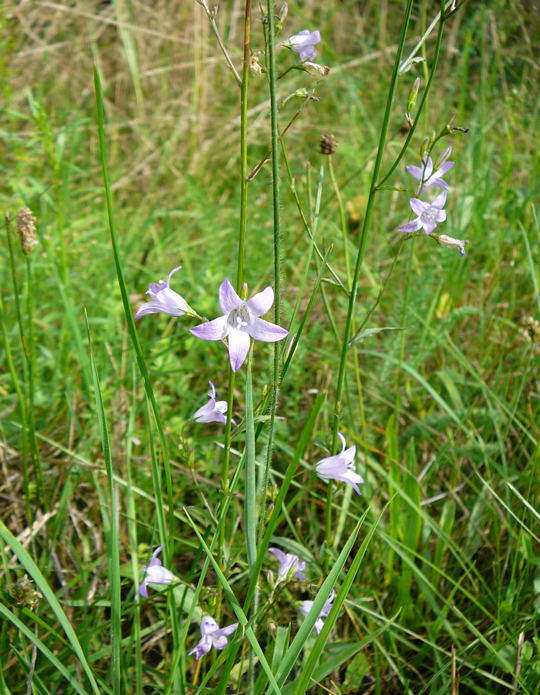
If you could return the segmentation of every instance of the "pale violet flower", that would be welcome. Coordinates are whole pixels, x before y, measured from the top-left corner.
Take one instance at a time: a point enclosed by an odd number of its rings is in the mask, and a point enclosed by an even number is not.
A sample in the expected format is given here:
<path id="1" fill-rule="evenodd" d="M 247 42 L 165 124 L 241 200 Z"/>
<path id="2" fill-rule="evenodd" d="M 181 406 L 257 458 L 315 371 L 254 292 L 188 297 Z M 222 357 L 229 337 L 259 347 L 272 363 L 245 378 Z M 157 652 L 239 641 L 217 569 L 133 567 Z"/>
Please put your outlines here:
<path id="1" fill-rule="evenodd" d="M 210 389 L 208 395 L 209 401 L 195 412 L 193 416 L 196 422 L 201 423 L 219 422 L 225 424 L 226 422 L 225 412 L 226 414 L 228 407 L 227 401 L 216 401 L 216 391 L 213 383 L 209 381 Z"/>
<path id="2" fill-rule="evenodd" d="M 442 234 L 441 234 L 436 237 L 439 243 L 444 246 L 452 248 L 453 247 L 458 249 L 461 256 L 465 256 L 465 247 L 469 242 L 468 240 L 464 240 L 456 239 L 452 237 Z"/>
<path id="3" fill-rule="evenodd" d="M 273 304 L 274 298 L 274 292 L 270 286 L 255 295 L 247 301 L 242 301 L 227 278 L 221 284 L 219 290 L 219 301 L 223 315 L 213 320 L 191 328 L 190 332 L 197 337 L 204 340 L 217 341 L 228 337 L 228 348 L 231 367 L 233 371 L 237 371 L 242 365 L 247 355 L 250 345 L 250 337 L 265 342 L 275 342 L 281 340 L 287 335 L 288 331 L 259 317 L 267 313 Z"/>
<path id="4" fill-rule="evenodd" d="M 288 578 L 289 576 L 293 576 L 301 581 L 305 581 L 305 576 L 303 572 L 306 566 L 306 561 L 300 561 L 299 557 L 293 554 L 286 553 L 279 549 L 272 546 L 268 551 L 276 557 L 280 564 L 278 571 L 277 583 Z"/>
<path id="5" fill-rule="evenodd" d="M 145 575 L 138 589 L 138 594 L 145 598 L 148 598 L 147 587 L 148 584 L 167 585 L 174 581 L 175 577 L 172 572 L 162 566 L 161 560 L 157 557 L 162 551 L 164 547 L 163 544 L 156 549 L 152 555 L 149 565 L 142 568 L 145 573 Z"/>
<path id="6" fill-rule="evenodd" d="M 307 61 L 312 61 L 316 58 L 317 52 L 314 46 L 320 42 L 320 32 L 316 30 L 312 32 L 308 30 L 302 30 L 297 34 L 290 37 L 284 45 L 288 46 L 293 50 L 298 53 L 299 57 L 302 62 Z"/>
<path id="7" fill-rule="evenodd" d="M 361 494 L 358 484 L 362 484 L 364 480 L 354 469 L 354 460 L 356 447 L 354 445 L 346 449 L 346 445 L 345 440 L 342 434 L 338 433 L 342 446 L 342 451 L 336 455 L 324 458 L 316 464 L 316 471 L 318 476 L 325 481 L 332 479 L 341 481 L 351 485 L 357 494 Z"/>
<path id="8" fill-rule="evenodd" d="M 227 636 L 231 635 L 238 628 L 238 622 L 220 629 L 217 623 L 212 617 L 205 615 L 202 619 L 200 624 L 201 638 L 199 642 L 195 648 L 188 653 L 194 654 L 197 661 L 203 656 L 209 652 L 212 647 L 218 650 L 223 650 L 228 644 Z"/>
<path id="9" fill-rule="evenodd" d="M 177 272 L 181 267 L 180 266 L 173 269 L 169 274 L 166 281 L 157 283 L 150 283 L 147 293 L 150 297 L 152 301 L 143 304 L 136 312 L 135 317 L 136 321 L 147 314 L 160 313 L 167 314 L 173 316 L 181 316 L 185 314 L 196 316 L 195 312 L 180 295 L 170 288 L 170 280 L 173 274 Z"/>
<path id="10" fill-rule="evenodd" d="M 442 178 L 454 165 L 454 161 L 443 161 L 439 169 L 433 172 L 433 163 L 431 157 L 423 158 L 421 167 L 414 166 L 410 165 L 406 167 L 407 171 L 416 179 L 422 183 L 421 193 L 425 192 L 428 187 L 433 186 L 448 192 L 449 186 Z M 450 156 L 451 148 L 447 148 L 443 156 Z"/>
<path id="11" fill-rule="evenodd" d="M 443 209 L 446 201 L 446 192 L 442 191 L 431 203 L 424 202 L 416 198 L 410 198 L 410 205 L 417 218 L 397 228 L 397 230 L 409 233 L 417 231 L 423 228 L 425 233 L 429 235 L 435 230 L 437 224 L 446 220 L 446 211 Z"/>
<path id="12" fill-rule="evenodd" d="M 327 617 L 330 612 L 332 608 L 333 601 L 336 593 L 332 591 L 328 599 L 325 603 L 314 625 L 318 635 L 321 631 L 324 623 L 322 618 Z M 314 601 L 308 600 L 300 602 L 300 610 L 303 615 L 306 616 L 308 615 L 313 605 Z"/>

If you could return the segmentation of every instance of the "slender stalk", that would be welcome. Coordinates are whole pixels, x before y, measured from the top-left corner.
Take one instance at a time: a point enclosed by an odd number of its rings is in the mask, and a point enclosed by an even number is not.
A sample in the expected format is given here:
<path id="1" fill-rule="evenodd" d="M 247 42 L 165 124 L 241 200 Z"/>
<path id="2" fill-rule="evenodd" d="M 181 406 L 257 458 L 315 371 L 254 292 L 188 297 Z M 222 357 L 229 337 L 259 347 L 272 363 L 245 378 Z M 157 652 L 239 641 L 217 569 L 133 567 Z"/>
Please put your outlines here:
<path id="1" fill-rule="evenodd" d="M 268 21 L 266 36 L 267 60 L 270 98 L 271 126 L 272 176 L 273 229 L 274 279 L 274 287 L 275 297 L 274 308 L 275 324 L 280 325 L 281 305 L 281 244 L 280 211 L 279 160 L 279 130 L 277 108 L 276 84 L 277 80 L 275 54 L 275 27 L 274 4 L 272 0 L 267 1 L 267 17 Z M 274 344 L 274 356 L 267 452 L 265 466 L 263 487 L 261 494 L 264 500 L 273 452 L 273 439 L 279 391 L 279 368 L 280 346 L 278 342 Z"/>
<path id="2" fill-rule="evenodd" d="M 251 12 L 252 4 L 251 0 L 246 0 L 245 6 L 244 27 L 243 39 L 244 43 L 242 77 L 240 81 L 240 211 L 238 242 L 236 285 L 238 293 L 242 295 L 242 287 L 244 280 L 245 251 L 247 231 L 247 212 L 248 188 L 247 139 L 248 111 L 248 94 L 250 55 Z M 228 404 L 224 443 L 224 450 L 221 485 L 223 493 L 227 495 L 229 488 L 229 480 L 232 416 L 234 401 L 235 373 L 230 369 L 228 385 Z M 223 549 L 225 538 L 225 525 L 222 525 L 220 541 L 218 545 L 218 564 L 222 567 Z"/>
<path id="3" fill-rule="evenodd" d="M 365 251 L 368 233 L 370 228 L 378 179 L 384 151 L 398 78 L 399 68 L 403 51 L 412 8 L 413 0 L 408 0 L 402 25 L 401 33 L 386 103 L 380 134 L 376 158 L 373 169 L 370 187 L 353 275 L 342 345 L 340 359 L 334 409 L 332 433 L 332 452 L 335 450 L 339 425 L 347 359 L 353 319 L 353 315 L 357 299 L 359 278 Z M 326 534 L 326 549 L 331 546 L 331 500 L 327 500 Z M 326 556 L 328 562 L 329 556 L 327 551 Z"/>
<path id="4" fill-rule="evenodd" d="M 215 20 L 215 16 L 213 11 L 209 7 L 206 0 L 196 0 L 203 8 L 209 20 L 212 29 L 229 68 L 234 76 L 237 83 L 241 88 L 243 84 L 243 80 L 240 77 L 225 46 Z M 251 4 L 251 0 L 247 1 Z"/>

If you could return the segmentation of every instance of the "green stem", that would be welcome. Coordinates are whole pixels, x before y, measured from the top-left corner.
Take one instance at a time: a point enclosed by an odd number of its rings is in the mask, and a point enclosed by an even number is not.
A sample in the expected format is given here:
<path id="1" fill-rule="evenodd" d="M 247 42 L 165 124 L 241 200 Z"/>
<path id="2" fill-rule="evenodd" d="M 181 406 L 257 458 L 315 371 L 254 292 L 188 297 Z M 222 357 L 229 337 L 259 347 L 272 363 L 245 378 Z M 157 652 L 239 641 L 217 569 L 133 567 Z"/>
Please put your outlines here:
<path id="1" fill-rule="evenodd" d="M 378 178 L 381 166 L 398 78 L 399 67 L 403 51 L 412 8 L 413 0 L 408 0 L 402 25 L 401 33 L 386 104 L 379 140 L 376 158 L 373 169 L 370 187 L 353 275 L 341 352 L 333 416 L 332 439 L 332 452 L 335 450 L 340 419 L 341 406 L 349 344 L 353 319 L 353 315 L 356 305 L 360 272 L 364 257 L 367 239 L 372 217 Z M 327 500 L 326 536 L 326 549 L 331 546 L 331 500 Z"/>

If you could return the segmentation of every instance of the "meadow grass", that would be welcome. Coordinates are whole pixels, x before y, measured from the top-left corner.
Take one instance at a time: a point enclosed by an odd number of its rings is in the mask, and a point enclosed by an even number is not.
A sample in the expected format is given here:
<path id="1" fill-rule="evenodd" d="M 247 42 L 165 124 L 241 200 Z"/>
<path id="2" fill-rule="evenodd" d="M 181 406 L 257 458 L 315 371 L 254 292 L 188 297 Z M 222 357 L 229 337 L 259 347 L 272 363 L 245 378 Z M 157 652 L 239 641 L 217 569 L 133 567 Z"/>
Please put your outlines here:
<path id="1" fill-rule="evenodd" d="M 288 17 L 273 17 L 265 5 L 222 0 L 217 13 L 203 2 L 5 2 L 0 9 L 2 202 L 5 224 L 1 303 L 1 488 L 0 693 L 280 693 L 391 694 L 537 693 L 540 686 L 540 543 L 538 469 L 540 298 L 538 268 L 538 52 L 540 25 L 527 3 L 498 0 L 459 3 L 400 0 L 289 3 Z M 182 264 L 170 283 L 203 317 L 218 317 L 217 288 L 226 276 L 249 297 L 271 284 L 277 294 L 269 319 L 291 331 L 285 342 L 255 342 L 243 368 L 232 373 L 223 344 L 201 341 L 186 330 L 200 321 L 154 315 L 132 320 L 148 286 Z M 446 221 L 437 231 L 469 242 L 464 257 L 423 234 L 406 236 L 395 228 L 409 220 L 413 183 L 404 166 L 419 163 L 422 142 L 451 123 L 467 131 L 444 135 L 432 156 L 453 145 Z M 356 469 L 364 479 L 361 497 L 341 481 L 321 482 L 314 464 L 339 451 L 338 431 L 356 448 Z M 322 32 L 318 60 L 332 68 L 327 78 L 300 72 L 298 56 L 278 43 L 306 28 Z M 202 615 L 212 615 L 221 626 L 239 623 L 226 648 L 193 660 Z M 169 586 L 148 585 L 149 599 L 136 598 L 142 567 L 161 544 L 163 565 L 177 577 Z M 192 414 L 205 403 L 209 379 L 228 404 L 226 423 L 196 424 Z M 276 546 L 307 561 L 306 581 L 277 581 L 277 562 L 267 549 Z M 19 249 L 16 215 L 25 206 L 35 214 L 39 245 L 27 256 Z M 415 78 L 422 78 L 409 130 L 405 114 Z M 332 591 L 336 595 L 319 635 L 313 628 Z M 336 153 L 320 154 L 322 134 L 335 135 Z M 269 71 L 261 76 L 248 68 L 256 50 Z M 398 75 L 403 59 L 423 58 Z M 314 601 L 304 618 L 298 602 Z M 449 18 L 436 22 L 441 6 Z"/>

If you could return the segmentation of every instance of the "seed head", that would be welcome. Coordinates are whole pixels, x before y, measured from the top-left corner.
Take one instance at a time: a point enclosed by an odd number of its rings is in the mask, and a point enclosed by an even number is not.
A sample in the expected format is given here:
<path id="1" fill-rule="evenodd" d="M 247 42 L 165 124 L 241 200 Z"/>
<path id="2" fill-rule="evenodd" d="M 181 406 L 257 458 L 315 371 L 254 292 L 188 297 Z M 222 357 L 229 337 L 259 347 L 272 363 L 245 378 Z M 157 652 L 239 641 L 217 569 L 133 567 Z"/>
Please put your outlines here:
<path id="1" fill-rule="evenodd" d="M 336 152 L 337 147 L 337 143 L 333 134 L 323 134 L 320 138 L 320 150 L 321 154 L 327 155 L 331 155 Z"/>
<path id="2" fill-rule="evenodd" d="M 35 223 L 36 219 L 29 208 L 25 207 L 18 212 L 16 220 L 18 233 L 20 238 L 23 252 L 28 255 L 33 251 L 37 243 L 37 236 Z"/>

